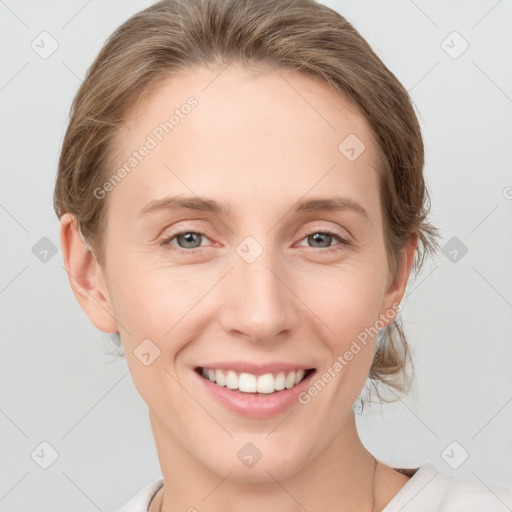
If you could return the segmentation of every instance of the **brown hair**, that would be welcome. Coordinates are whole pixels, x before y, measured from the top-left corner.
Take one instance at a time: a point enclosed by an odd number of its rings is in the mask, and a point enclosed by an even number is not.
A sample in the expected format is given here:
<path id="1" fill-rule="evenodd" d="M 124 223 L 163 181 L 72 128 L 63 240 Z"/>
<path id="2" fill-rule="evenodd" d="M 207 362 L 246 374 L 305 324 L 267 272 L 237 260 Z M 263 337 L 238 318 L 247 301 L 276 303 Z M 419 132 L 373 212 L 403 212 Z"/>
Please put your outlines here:
<path id="1" fill-rule="evenodd" d="M 431 204 L 423 177 L 424 151 L 420 127 L 409 95 L 395 76 L 383 63 L 353 26 L 334 10 L 310 0 L 163 0 L 133 15 L 111 35 L 90 68 L 72 104 L 69 124 L 63 143 L 54 195 L 54 206 L 59 219 L 66 211 L 76 216 L 80 231 L 102 265 L 105 258 L 103 233 L 105 226 L 107 201 L 96 197 L 93 191 L 102 186 L 110 175 L 115 149 L 113 141 L 126 112 L 135 101 L 155 88 L 175 71 L 189 69 L 195 65 L 211 68 L 235 62 L 248 66 L 263 64 L 278 68 L 287 68 L 327 81 L 355 106 L 371 127 L 378 145 L 380 182 L 386 249 L 391 271 L 396 272 L 400 250 L 412 236 L 418 239 L 418 246 L 414 267 L 417 275 L 427 253 L 434 253 L 437 247 L 437 231 L 426 219 Z M 380 382 L 397 391 L 406 392 L 410 382 L 406 363 L 412 363 L 405 335 L 398 317 L 390 326 L 383 329 L 369 376 L 375 387 Z"/>

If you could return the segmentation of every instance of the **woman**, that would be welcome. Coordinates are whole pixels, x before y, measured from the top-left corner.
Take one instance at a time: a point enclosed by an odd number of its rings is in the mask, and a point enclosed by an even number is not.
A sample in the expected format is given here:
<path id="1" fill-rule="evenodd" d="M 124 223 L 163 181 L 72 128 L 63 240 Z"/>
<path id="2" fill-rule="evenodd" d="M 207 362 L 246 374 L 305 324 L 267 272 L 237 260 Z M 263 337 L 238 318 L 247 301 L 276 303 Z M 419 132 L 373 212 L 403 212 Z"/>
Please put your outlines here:
<path id="1" fill-rule="evenodd" d="M 55 197 L 65 264 L 75 296 L 93 324 L 103 332 L 118 333 L 135 386 L 147 404 L 163 477 L 138 492 L 121 511 L 254 511 L 264 509 L 290 511 L 504 510 L 502 500 L 512 501 L 510 490 L 440 475 L 431 464 L 409 469 L 392 468 L 368 453 L 357 433 L 353 408 L 368 378 L 378 388 L 406 392 L 408 347 L 397 316 L 409 276 L 436 247 L 436 230 L 428 221 L 428 196 L 423 176 L 423 145 L 419 125 L 407 92 L 352 26 L 336 12 L 312 1 L 164 0 L 134 15 L 111 36 L 93 64 L 76 97 L 61 154 Z"/>

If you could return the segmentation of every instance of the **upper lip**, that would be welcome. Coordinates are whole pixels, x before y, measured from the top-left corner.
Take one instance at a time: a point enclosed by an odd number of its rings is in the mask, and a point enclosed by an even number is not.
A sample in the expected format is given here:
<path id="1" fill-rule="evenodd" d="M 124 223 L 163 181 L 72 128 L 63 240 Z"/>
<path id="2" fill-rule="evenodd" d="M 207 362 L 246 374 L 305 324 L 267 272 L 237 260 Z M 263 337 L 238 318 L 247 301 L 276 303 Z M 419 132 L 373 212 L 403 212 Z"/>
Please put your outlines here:
<path id="1" fill-rule="evenodd" d="M 288 372 L 302 370 L 314 369 L 313 365 L 308 365 L 286 362 L 257 363 L 246 361 L 217 361 L 219 362 L 205 363 L 195 368 L 201 368 L 225 370 L 230 370 L 239 373 L 247 373 L 255 375 L 273 374 L 277 374 L 281 372 Z"/>

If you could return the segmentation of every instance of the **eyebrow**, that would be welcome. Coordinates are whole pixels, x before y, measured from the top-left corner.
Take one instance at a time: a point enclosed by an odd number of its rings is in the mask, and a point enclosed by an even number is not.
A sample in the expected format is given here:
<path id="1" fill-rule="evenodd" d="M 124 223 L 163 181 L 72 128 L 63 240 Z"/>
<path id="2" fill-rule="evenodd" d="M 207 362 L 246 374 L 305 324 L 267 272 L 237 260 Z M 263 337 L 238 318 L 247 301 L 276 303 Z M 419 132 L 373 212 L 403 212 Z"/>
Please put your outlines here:
<path id="1" fill-rule="evenodd" d="M 153 200 L 146 205 L 139 213 L 139 218 L 154 212 L 177 209 L 186 209 L 210 212 L 219 215 L 229 215 L 231 211 L 230 205 L 207 198 L 195 196 L 170 196 L 159 199 Z M 330 211 L 352 211 L 370 220 L 367 212 L 361 204 L 349 198 L 338 196 L 323 198 L 301 199 L 294 204 L 291 209 L 298 212 L 307 212 L 327 210 Z"/>

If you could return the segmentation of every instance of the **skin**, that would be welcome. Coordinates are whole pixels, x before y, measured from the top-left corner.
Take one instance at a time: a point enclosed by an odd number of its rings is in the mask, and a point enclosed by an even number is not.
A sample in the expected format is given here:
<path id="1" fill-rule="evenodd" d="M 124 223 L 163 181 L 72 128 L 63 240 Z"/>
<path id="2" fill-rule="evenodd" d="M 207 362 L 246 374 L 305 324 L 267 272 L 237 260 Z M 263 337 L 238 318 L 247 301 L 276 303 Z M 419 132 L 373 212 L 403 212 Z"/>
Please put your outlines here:
<path id="1" fill-rule="evenodd" d="M 223 407 L 206 392 L 192 369 L 202 363 L 222 360 L 285 361 L 312 366 L 322 375 L 366 328 L 372 325 L 402 299 L 416 249 L 414 237 L 402 250 L 397 275 L 390 274 L 385 250 L 377 168 L 377 147 L 368 124 L 352 105 L 326 83 L 286 70 L 262 69 L 257 74 L 232 63 L 225 71 L 194 68 L 165 80 L 158 89 L 130 109 L 116 141 L 119 166 L 156 126 L 193 95 L 200 103 L 107 196 L 106 261 L 102 268 L 77 233 L 75 219 L 68 213 L 61 218 L 61 240 L 65 264 L 74 294 L 92 323 L 105 333 L 120 332 L 134 384 L 147 405 L 165 484 L 153 501 L 154 510 L 247 511 L 371 511 L 374 462 L 358 436 L 352 407 L 365 384 L 377 343 L 374 337 L 308 405 L 295 404 L 292 410 L 269 418 L 245 418 Z M 138 219 L 139 211 L 153 199 L 179 194 L 205 197 L 231 204 L 229 215 L 184 209 L 158 211 Z M 375 510 L 381 510 L 409 479 L 379 461 L 375 474 Z M 329 197 L 340 195 L 361 204 L 368 217 L 351 210 L 296 212 L 291 208 L 297 200 Z M 337 148 L 348 134 L 356 134 L 367 148 L 355 161 L 349 161 Z M 264 250 L 252 264 L 242 260 L 235 248 L 248 236 L 252 236 Z M 133 355 L 135 348 L 148 337 L 161 353 L 148 367 Z M 250 469 L 235 456 L 247 441 L 255 444 L 264 456 Z M 168 246 L 160 242 L 178 230 L 202 233 L 200 252 L 176 236 Z M 310 234 L 334 231 L 351 242 L 347 245 L 325 234 L 316 245 Z M 179 245 L 187 254 L 175 252 Z"/>

